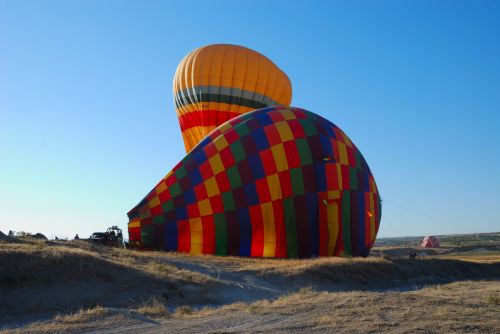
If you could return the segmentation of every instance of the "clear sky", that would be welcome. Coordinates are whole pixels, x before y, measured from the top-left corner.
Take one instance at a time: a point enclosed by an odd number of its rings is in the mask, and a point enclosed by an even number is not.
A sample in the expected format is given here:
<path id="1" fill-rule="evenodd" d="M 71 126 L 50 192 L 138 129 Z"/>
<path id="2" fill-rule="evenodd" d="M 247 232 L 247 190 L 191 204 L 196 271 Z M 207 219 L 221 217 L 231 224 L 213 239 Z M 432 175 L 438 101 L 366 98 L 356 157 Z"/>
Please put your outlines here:
<path id="1" fill-rule="evenodd" d="M 115 223 L 126 229 L 127 213 L 185 154 L 172 99 L 172 80 L 177 64 L 191 50 L 206 44 L 227 43 L 243 45 L 263 53 L 288 74 L 293 84 L 293 105 L 307 109 L 326 117 L 344 130 L 363 153 L 375 176 L 383 200 L 383 215 L 379 236 L 395 236 L 500 231 L 500 1 L 216 1 L 0 1 L 0 230 L 41 232 L 49 236 L 72 236 L 77 233 L 84 237 Z"/>

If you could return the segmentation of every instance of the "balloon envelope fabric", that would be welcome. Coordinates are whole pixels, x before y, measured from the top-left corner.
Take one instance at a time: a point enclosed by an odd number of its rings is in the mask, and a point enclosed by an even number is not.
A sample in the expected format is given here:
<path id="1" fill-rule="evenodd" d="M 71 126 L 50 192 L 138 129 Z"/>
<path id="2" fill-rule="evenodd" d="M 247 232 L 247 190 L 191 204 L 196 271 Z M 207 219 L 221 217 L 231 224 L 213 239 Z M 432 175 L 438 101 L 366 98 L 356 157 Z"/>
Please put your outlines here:
<path id="1" fill-rule="evenodd" d="M 367 256 L 375 240 L 381 217 L 380 199 L 375 181 L 363 156 L 343 131 L 327 120 L 311 112 L 299 108 L 271 107 L 251 112 L 230 120 L 217 128 L 198 145 L 170 172 L 158 184 L 129 214 L 129 235 L 131 244 L 144 248 L 200 254 L 235 255 L 256 257 L 303 258 L 321 256 Z"/>
<path id="2" fill-rule="evenodd" d="M 286 74 L 282 71 L 270 60 L 261 54 L 245 47 L 226 44 L 215 44 L 198 48 L 187 55 L 178 65 L 173 82 L 174 101 L 187 153 L 216 127 L 232 118 L 253 110 L 271 106 L 281 105 L 289 106 L 291 101 L 292 93 L 291 83 Z"/>

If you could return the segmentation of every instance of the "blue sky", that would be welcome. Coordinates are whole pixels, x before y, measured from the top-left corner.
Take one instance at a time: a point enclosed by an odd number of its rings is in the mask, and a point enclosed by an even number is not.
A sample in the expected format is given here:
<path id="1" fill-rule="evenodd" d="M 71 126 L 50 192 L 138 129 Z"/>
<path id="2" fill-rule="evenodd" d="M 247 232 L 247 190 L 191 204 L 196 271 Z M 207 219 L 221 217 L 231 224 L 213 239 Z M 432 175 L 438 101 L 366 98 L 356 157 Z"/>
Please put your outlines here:
<path id="1" fill-rule="evenodd" d="M 293 84 L 293 105 L 318 113 L 341 127 L 357 145 L 370 165 L 383 199 L 383 215 L 379 236 L 394 236 L 499 231 L 500 224 L 500 2 L 496 1 L 239 1 L 0 1 L 0 230 L 42 232 L 49 236 L 87 236 L 115 223 L 126 229 L 127 213 L 185 154 L 172 99 L 172 80 L 177 64 L 191 50 L 206 44 L 227 43 L 243 45 L 263 53 L 288 74 Z"/>

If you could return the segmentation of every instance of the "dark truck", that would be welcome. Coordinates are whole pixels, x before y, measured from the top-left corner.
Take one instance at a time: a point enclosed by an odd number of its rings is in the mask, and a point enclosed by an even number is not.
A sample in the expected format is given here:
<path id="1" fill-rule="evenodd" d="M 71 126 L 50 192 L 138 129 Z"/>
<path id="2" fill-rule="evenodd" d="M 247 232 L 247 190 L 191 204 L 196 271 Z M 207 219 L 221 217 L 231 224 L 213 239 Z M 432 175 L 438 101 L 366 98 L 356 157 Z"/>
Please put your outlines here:
<path id="1" fill-rule="evenodd" d="M 120 247 L 124 247 L 122 230 L 116 226 L 113 226 L 108 228 L 106 232 L 96 232 L 91 235 L 89 239 L 90 241 L 95 243 L 109 246 Z"/>

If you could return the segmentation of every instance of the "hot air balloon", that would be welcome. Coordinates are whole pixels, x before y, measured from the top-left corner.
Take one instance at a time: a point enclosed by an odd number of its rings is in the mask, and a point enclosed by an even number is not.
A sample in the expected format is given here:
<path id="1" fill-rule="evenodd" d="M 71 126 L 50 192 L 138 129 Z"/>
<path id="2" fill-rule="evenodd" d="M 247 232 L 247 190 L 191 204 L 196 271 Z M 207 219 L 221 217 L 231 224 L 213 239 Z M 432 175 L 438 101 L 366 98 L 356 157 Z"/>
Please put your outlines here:
<path id="1" fill-rule="evenodd" d="M 262 54 L 241 46 L 222 44 L 216 44 L 198 48 L 187 55 L 178 65 L 173 82 L 173 89 L 175 105 L 184 141 L 186 152 L 188 152 L 216 127 L 236 116 L 260 108 L 279 105 L 290 106 L 292 93 L 291 84 L 286 74 Z"/>
<path id="2" fill-rule="evenodd" d="M 374 178 L 362 154 L 342 130 L 327 120 L 311 112 L 299 108 L 269 107 L 241 115 L 219 126 L 174 167 L 139 204 L 128 213 L 130 244 L 145 248 L 199 254 L 233 255 L 259 257 L 300 258 L 323 256 L 367 256 L 375 240 L 381 217 L 380 198 Z"/>
<path id="3" fill-rule="evenodd" d="M 424 237 L 420 245 L 420 247 L 427 248 L 436 248 L 440 247 L 440 243 L 438 239 L 434 236 L 428 236 Z"/>

